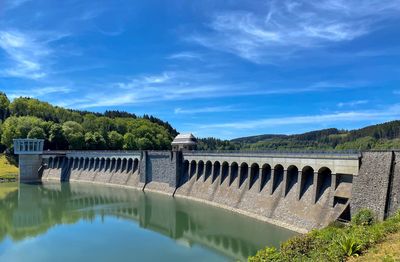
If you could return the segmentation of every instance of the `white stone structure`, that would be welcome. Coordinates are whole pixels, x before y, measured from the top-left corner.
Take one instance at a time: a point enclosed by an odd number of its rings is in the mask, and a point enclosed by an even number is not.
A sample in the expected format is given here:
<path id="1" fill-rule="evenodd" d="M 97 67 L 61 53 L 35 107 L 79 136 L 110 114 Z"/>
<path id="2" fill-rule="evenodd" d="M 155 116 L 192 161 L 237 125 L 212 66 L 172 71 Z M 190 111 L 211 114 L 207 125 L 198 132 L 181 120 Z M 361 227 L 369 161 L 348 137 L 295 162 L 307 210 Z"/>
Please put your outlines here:
<path id="1" fill-rule="evenodd" d="M 185 150 L 183 151 L 190 150 L 188 151 L 195 150 L 196 150 L 197 146 L 197 141 L 195 137 L 190 133 L 188 134 L 181 134 L 177 135 L 171 144 L 172 146 L 172 150 L 175 151 L 180 151 Z"/>
<path id="2" fill-rule="evenodd" d="M 19 167 L 20 173 L 19 178 L 21 182 L 39 182 L 40 180 L 39 174 L 39 170 L 42 164 L 42 156 L 43 152 L 44 140 L 42 139 L 14 139 L 14 153 L 19 155 Z"/>

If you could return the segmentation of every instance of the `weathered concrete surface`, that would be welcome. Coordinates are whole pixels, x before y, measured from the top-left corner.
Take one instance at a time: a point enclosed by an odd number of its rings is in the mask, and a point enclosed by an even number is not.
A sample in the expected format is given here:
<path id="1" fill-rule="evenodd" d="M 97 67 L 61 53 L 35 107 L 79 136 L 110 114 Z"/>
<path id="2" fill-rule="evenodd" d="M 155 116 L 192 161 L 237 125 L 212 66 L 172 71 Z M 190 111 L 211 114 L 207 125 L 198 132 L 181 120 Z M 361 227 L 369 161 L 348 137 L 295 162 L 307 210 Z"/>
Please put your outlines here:
<path id="1" fill-rule="evenodd" d="M 358 176 L 353 178 L 353 187 L 351 203 L 351 210 L 352 215 L 362 208 L 368 208 L 376 212 L 378 219 L 385 219 L 385 209 L 387 201 L 390 174 L 392 165 L 392 160 L 393 152 L 364 152 L 362 156 L 362 161 L 359 174 Z"/>
<path id="2" fill-rule="evenodd" d="M 392 176 L 392 180 L 390 192 L 390 200 L 388 208 L 389 215 L 393 215 L 396 211 L 400 209 L 400 152 L 394 152 L 394 160 L 392 164 L 393 175 Z"/>
<path id="3" fill-rule="evenodd" d="M 42 160 L 42 156 L 40 155 L 19 155 L 19 169 L 20 174 L 19 178 L 21 182 L 38 182 L 40 181 L 40 177 L 38 171 L 41 166 Z"/>

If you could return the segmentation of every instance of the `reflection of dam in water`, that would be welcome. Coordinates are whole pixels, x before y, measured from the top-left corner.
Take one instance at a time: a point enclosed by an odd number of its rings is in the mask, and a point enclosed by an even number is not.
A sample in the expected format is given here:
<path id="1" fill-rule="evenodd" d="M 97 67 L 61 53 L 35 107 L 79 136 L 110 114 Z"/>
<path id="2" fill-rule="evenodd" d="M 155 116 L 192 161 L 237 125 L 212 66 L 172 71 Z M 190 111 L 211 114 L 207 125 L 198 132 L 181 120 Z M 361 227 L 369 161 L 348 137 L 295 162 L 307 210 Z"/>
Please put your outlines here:
<path id="1" fill-rule="evenodd" d="M 4 211 L 3 224 L 10 224 L 7 234 L 16 239 L 22 239 L 29 236 L 41 234 L 57 224 L 66 224 L 75 223 L 81 219 L 92 220 L 96 217 L 112 216 L 135 221 L 141 226 L 169 237 L 186 246 L 201 245 L 235 259 L 244 259 L 253 254 L 265 245 L 278 246 L 280 242 L 288 238 L 292 232 L 242 216 L 232 216 L 229 211 L 182 199 L 167 198 L 161 195 L 145 193 L 140 191 L 86 184 L 52 183 L 46 183 L 42 185 L 21 185 L 18 193 L 11 194 L 4 200 L 0 202 Z"/>

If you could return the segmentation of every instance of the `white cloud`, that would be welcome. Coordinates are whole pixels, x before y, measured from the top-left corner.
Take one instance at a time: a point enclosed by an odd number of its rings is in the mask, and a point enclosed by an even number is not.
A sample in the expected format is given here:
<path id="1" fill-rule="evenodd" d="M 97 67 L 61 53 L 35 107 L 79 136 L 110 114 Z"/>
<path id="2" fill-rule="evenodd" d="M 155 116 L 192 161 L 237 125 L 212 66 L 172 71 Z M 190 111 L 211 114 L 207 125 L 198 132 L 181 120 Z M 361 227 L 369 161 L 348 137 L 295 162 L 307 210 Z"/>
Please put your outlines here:
<path id="1" fill-rule="evenodd" d="M 193 52 L 180 52 L 178 53 L 174 53 L 167 57 L 167 59 L 191 60 L 203 60 L 203 58 L 201 54 Z"/>
<path id="2" fill-rule="evenodd" d="M 226 11 L 214 15 L 212 21 L 208 25 L 207 33 L 194 34 L 186 38 L 212 49 L 229 52 L 256 63 L 267 63 L 277 59 L 282 59 L 290 57 L 297 51 L 321 47 L 336 42 L 349 41 L 369 33 L 377 28 L 381 20 L 398 17 L 400 9 L 400 0 L 381 1 L 375 0 L 328 0 L 299 2 L 291 0 L 284 0 L 280 1 L 271 1 L 270 7 L 262 14 L 249 11 Z"/>
<path id="3" fill-rule="evenodd" d="M 261 95 L 294 94 L 309 92 L 321 92 L 333 90 L 364 87 L 366 83 L 360 82 L 328 82 L 328 81 L 312 83 L 308 85 L 296 87 L 274 87 L 267 84 L 253 83 L 228 83 L 219 75 L 215 73 L 203 73 L 187 71 L 168 71 L 157 74 L 152 74 L 140 75 L 132 77 L 129 80 L 110 83 L 99 83 L 86 90 L 91 94 L 78 99 L 66 100 L 58 103 L 66 106 L 70 106 L 76 108 L 90 108 L 106 106 L 115 106 L 139 104 L 151 103 L 161 101 L 169 101 L 186 100 L 225 97 Z M 205 111 L 228 110 L 228 108 L 209 107 L 200 109 L 177 109 L 175 114 L 194 113 L 201 113 L 201 110 Z"/>
<path id="4" fill-rule="evenodd" d="M 56 41 L 68 35 L 65 34 L 54 33 L 48 32 L 25 33 L 15 30 L 2 30 L 0 33 L 0 48 L 7 54 L 8 61 L 3 62 L 3 69 L 0 70 L 0 75 L 7 77 L 16 77 L 32 79 L 39 79 L 45 77 L 48 73 L 48 60 L 54 51 L 49 47 L 49 43 Z"/>
<path id="5" fill-rule="evenodd" d="M 339 107 L 352 107 L 360 105 L 366 104 L 370 101 L 366 100 L 355 100 L 357 101 L 341 102 L 336 105 Z"/>
<path id="6" fill-rule="evenodd" d="M 42 87 L 32 88 L 28 90 L 26 89 L 22 90 L 15 90 L 6 94 L 11 98 L 9 99 L 14 99 L 18 97 L 34 97 L 32 98 L 42 97 L 51 94 L 56 94 L 54 93 L 61 94 L 65 94 L 69 93 L 73 90 L 72 89 L 67 87 L 61 86 L 49 86 L 45 87 Z"/>
<path id="7" fill-rule="evenodd" d="M 292 126 L 309 124 L 313 125 L 318 124 L 333 124 L 341 122 L 356 122 L 369 120 L 372 121 L 387 121 L 396 119 L 400 117 L 400 103 L 381 110 L 356 111 L 342 112 L 338 112 L 327 114 L 283 117 L 269 118 L 265 118 L 257 120 L 210 124 L 197 126 L 197 128 L 204 129 L 218 129 L 222 128 L 239 129 L 251 129 L 270 128 L 282 126 Z"/>
<path id="8" fill-rule="evenodd" d="M 191 114 L 208 113 L 227 112 L 235 111 L 238 109 L 236 109 L 231 106 L 218 106 L 214 107 L 210 107 L 194 108 L 189 109 L 177 108 L 174 111 L 175 114 Z"/>

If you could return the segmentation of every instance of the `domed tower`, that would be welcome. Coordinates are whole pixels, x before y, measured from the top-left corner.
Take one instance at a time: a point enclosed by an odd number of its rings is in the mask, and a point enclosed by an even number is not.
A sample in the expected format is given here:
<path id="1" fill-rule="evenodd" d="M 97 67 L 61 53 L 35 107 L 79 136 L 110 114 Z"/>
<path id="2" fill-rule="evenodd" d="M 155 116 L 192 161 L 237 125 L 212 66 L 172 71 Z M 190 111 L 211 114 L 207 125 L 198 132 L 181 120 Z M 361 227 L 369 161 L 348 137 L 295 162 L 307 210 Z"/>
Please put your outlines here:
<path id="1" fill-rule="evenodd" d="M 197 139 L 193 136 L 194 135 L 190 133 L 188 134 L 181 134 L 177 135 L 171 144 L 172 146 L 172 150 L 175 151 L 187 151 L 196 150 L 197 146 Z"/>

